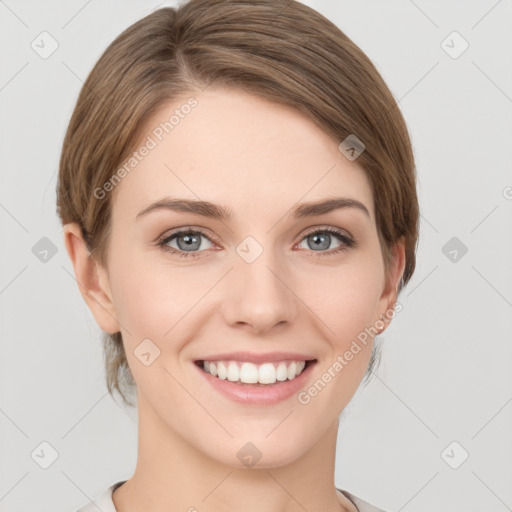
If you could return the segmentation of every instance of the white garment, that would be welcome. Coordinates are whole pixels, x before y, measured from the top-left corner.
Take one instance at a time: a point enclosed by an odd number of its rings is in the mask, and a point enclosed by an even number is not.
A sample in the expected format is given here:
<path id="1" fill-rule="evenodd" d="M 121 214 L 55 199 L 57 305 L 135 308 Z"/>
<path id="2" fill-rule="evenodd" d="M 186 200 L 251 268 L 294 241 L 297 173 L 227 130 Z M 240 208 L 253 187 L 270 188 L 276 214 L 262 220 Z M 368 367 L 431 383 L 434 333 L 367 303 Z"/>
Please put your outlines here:
<path id="1" fill-rule="evenodd" d="M 113 502 L 112 495 L 115 489 L 125 482 L 125 480 L 114 483 L 106 489 L 93 501 L 80 508 L 77 512 L 117 512 Z M 344 490 L 337 489 L 354 504 L 359 512 L 384 512 L 383 510 L 376 507 Z"/>

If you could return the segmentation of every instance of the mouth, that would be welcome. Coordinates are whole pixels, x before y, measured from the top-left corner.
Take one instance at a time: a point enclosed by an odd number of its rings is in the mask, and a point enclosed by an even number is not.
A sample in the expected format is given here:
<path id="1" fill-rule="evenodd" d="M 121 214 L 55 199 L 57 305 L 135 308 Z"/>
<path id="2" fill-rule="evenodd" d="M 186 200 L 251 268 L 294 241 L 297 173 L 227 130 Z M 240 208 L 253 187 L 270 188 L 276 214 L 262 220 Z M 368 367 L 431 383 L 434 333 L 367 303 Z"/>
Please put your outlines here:
<path id="1" fill-rule="evenodd" d="M 272 406 L 291 399 L 307 386 L 313 375 L 314 368 L 318 364 L 318 359 L 299 359 L 264 361 L 260 360 L 261 364 L 256 364 L 248 361 L 226 360 L 198 360 L 194 361 L 199 379 L 217 393 L 233 402 L 246 406 Z"/>
<path id="2" fill-rule="evenodd" d="M 242 387 L 256 388 L 261 387 L 278 386 L 297 379 L 304 373 L 309 373 L 309 368 L 317 363 L 317 359 L 303 360 L 296 360 L 290 359 L 280 361 L 266 362 L 259 364 L 245 361 L 221 360 L 210 361 L 204 360 L 197 360 L 193 363 L 210 377 L 212 377 L 218 380 L 223 380 Z"/>

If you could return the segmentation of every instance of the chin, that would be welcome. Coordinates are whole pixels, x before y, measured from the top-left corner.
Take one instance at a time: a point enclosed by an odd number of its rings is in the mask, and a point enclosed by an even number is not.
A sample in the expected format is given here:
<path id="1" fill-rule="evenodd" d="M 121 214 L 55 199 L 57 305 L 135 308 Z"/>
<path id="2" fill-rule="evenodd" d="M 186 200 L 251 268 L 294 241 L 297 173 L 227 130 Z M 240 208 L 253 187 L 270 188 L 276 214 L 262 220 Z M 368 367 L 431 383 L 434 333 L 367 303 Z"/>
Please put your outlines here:
<path id="1" fill-rule="evenodd" d="M 267 469 L 283 467 L 294 462 L 307 452 L 308 448 L 304 446 L 304 437 L 298 431 L 296 436 L 292 436 L 287 434 L 279 435 L 276 431 L 268 437 L 264 434 L 251 436 L 250 434 L 228 440 L 224 443 L 216 443 L 216 448 L 215 452 L 211 452 L 211 444 L 208 450 L 210 457 L 216 460 L 220 463 L 238 469 Z"/>

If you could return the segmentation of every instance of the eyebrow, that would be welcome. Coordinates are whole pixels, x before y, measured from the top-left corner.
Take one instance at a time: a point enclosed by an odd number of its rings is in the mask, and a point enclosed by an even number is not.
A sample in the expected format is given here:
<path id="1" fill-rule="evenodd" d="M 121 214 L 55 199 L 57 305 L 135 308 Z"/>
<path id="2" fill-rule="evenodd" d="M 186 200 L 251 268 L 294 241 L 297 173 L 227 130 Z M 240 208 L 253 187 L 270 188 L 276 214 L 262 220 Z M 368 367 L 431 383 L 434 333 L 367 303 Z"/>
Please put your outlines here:
<path id="1" fill-rule="evenodd" d="M 222 221 L 230 221 L 233 217 L 232 211 L 222 206 L 206 201 L 171 198 L 164 198 L 150 205 L 139 212 L 136 217 L 137 221 L 151 212 L 164 209 L 173 211 L 196 214 L 201 216 L 208 217 Z M 366 206 L 359 201 L 351 198 L 340 197 L 314 202 L 303 203 L 293 209 L 290 214 L 292 218 L 301 218 L 322 215 L 338 209 L 349 208 L 354 208 L 363 212 L 370 218 L 370 214 Z"/>

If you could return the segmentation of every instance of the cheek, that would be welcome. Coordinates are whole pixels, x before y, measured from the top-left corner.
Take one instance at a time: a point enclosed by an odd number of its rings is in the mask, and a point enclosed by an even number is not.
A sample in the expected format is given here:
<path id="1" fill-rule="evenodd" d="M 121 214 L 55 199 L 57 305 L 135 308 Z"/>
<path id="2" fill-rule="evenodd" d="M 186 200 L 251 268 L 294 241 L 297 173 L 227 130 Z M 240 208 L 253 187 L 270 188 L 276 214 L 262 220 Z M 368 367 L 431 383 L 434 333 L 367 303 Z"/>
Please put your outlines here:
<path id="1" fill-rule="evenodd" d="M 131 254 L 116 260 L 120 263 L 111 270 L 112 280 L 111 286 L 116 313 L 121 324 L 130 334 L 127 338 L 129 340 L 131 334 L 134 338 L 130 343 L 136 343 L 139 337 L 159 339 L 175 324 L 174 313 L 182 302 L 183 288 L 182 284 L 176 281 L 175 276 L 170 268 L 168 273 L 161 269 L 157 270 L 142 257 L 135 254 Z"/>
<path id="2" fill-rule="evenodd" d="M 334 337 L 341 349 L 351 339 L 355 338 L 366 328 L 373 324 L 376 319 L 377 294 L 374 286 L 361 286 L 356 289 L 342 291 L 336 296 L 336 300 L 331 301 L 328 306 L 329 310 L 327 314 Z"/>
<path id="3" fill-rule="evenodd" d="M 173 351 L 180 351 L 180 330 L 186 325 L 186 321 L 180 322 L 190 305 L 183 295 L 183 291 L 188 289 L 183 282 L 176 280 L 176 275 L 170 268 L 167 273 L 145 262 L 132 257 L 125 260 L 117 273 L 113 273 L 113 283 L 112 292 L 117 316 L 122 328 L 123 344 L 130 369 L 138 386 L 142 389 L 152 389 L 155 396 L 160 393 L 161 379 L 167 380 L 170 376 L 161 370 L 165 363 L 169 342 L 173 341 Z"/>
<path id="4" fill-rule="evenodd" d="M 311 308 L 326 325 L 328 337 L 338 343 L 346 343 L 347 337 L 356 336 L 360 331 L 373 324 L 378 316 L 379 299 L 383 289 L 383 268 L 377 263 L 375 258 L 367 258 L 363 255 L 352 263 L 318 271 L 308 286 L 305 282 L 300 285 L 302 290 L 300 296 L 304 298 L 304 302 Z"/>

